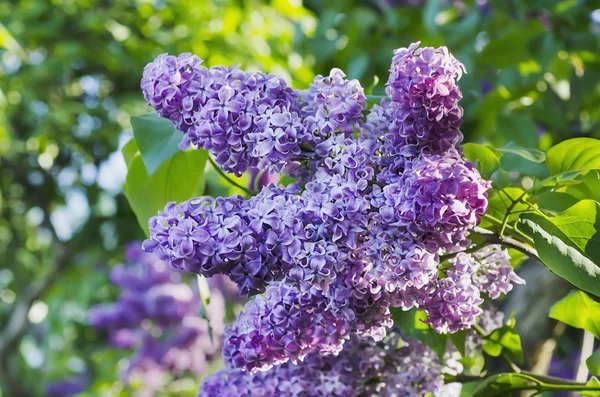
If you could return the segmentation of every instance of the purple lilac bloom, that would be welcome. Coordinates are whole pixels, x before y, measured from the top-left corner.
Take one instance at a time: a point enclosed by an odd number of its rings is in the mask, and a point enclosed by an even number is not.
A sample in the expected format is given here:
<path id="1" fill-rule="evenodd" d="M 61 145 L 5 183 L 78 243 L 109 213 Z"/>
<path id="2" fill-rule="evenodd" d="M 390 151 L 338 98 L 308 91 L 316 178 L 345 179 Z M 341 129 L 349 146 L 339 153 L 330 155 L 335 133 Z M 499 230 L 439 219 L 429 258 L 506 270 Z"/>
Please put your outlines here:
<path id="1" fill-rule="evenodd" d="M 473 277 L 473 281 L 481 291 L 487 293 L 491 299 L 497 299 L 501 294 L 505 294 L 511 291 L 514 284 L 523 284 L 526 282 L 516 274 L 510 262 L 510 257 L 507 250 L 498 245 L 490 245 L 479 250 L 472 254 L 473 263 L 479 271 Z"/>
<path id="2" fill-rule="evenodd" d="M 476 323 L 477 317 L 483 312 L 479 306 L 483 303 L 478 287 L 472 282 L 472 277 L 476 270 L 472 264 L 471 258 L 466 254 L 457 254 L 454 265 L 446 271 L 447 277 L 438 279 L 434 291 L 426 300 L 425 307 L 428 317 L 427 322 L 439 333 L 454 333 L 462 329 L 467 328 Z"/>
<path id="3" fill-rule="evenodd" d="M 389 333 L 384 340 L 377 342 L 373 338 L 360 339 L 354 336 L 348 340 L 339 354 L 324 356 L 316 352 L 308 354 L 303 360 L 296 363 L 286 362 L 267 371 L 249 374 L 237 369 L 224 369 L 206 378 L 198 391 L 197 397 L 211 397 L 215 396 L 240 397 L 260 396 L 265 397 L 291 396 L 306 397 L 328 396 L 335 397 L 363 397 L 376 395 L 383 397 L 412 397 L 422 396 L 430 392 L 437 394 L 443 388 L 442 367 L 434 352 L 420 342 L 411 338 L 401 336 L 397 331 Z M 459 393 L 443 394 L 450 397 L 458 396 Z"/>
<path id="4" fill-rule="evenodd" d="M 304 134 L 297 95 L 277 76 L 260 72 L 245 73 L 236 67 L 215 67 L 207 68 L 201 65 L 202 59 L 187 53 L 176 57 L 163 54 L 146 66 L 141 84 L 145 98 L 160 116 L 170 119 L 178 130 L 185 134 L 180 146 L 183 150 L 192 144 L 210 151 L 225 171 L 234 173 L 239 176 L 251 166 L 276 170 L 282 168 L 286 161 L 300 154 L 299 144 Z"/>
<path id="5" fill-rule="evenodd" d="M 393 121 L 386 138 L 390 146 L 402 146 L 407 154 L 415 156 L 421 153 L 441 153 L 458 146 L 463 137 L 459 129 L 462 122 L 463 109 L 457 104 L 463 96 L 457 84 L 465 70 L 464 66 L 449 53 L 446 47 L 435 48 L 429 47 L 419 48 L 419 42 L 411 44 L 408 48 L 401 48 L 394 51 L 386 92 L 391 100 L 389 104 Z"/>
<path id="6" fill-rule="evenodd" d="M 226 327 L 223 355 L 227 364 L 234 368 L 241 368 L 249 372 L 253 372 L 269 369 L 274 365 L 289 361 L 296 362 L 309 353 L 317 351 L 321 354 L 337 354 L 349 336 L 354 333 L 362 337 L 383 338 L 391 322 L 387 294 L 376 278 L 370 276 L 370 266 L 358 261 L 345 265 L 353 270 L 347 274 L 339 276 L 326 292 L 313 286 L 306 290 L 306 282 L 292 269 L 288 278 L 269 287 L 266 294 L 248 302 L 244 310 L 232 325 Z"/>
<path id="7" fill-rule="evenodd" d="M 437 252 L 440 248 L 451 251 L 461 246 L 468 245 L 467 234 L 478 224 L 480 219 L 487 211 L 487 191 L 491 184 L 483 179 L 472 163 L 465 159 L 456 151 L 452 150 L 442 155 L 422 155 L 408 164 L 401 178 L 395 183 L 386 186 L 382 189 L 383 199 L 379 212 L 382 220 L 387 223 L 402 226 L 415 241 L 420 241 L 430 252 Z"/>
<path id="8" fill-rule="evenodd" d="M 263 292 L 268 283 L 282 278 L 285 271 L 292 266 L 292 260 L 300 253 L 301 241 L 297 236 L 301 234 L 301 224 L 291 216 L 299 211 L 300 199 L 295 194 L 299 190 L 294 186 L 283 190 L 271 185 L 246 202 L 240 195 L 229 198 L 196 198 L 180 204 L 169 203 L 159 215 L 149 220 L 151 238 L 145 241 L 143 246 L 146 251 L 155 253 L 161 259 L 169 262 L 173 267 L 194 272 L 207 277 L 217 274 L 226 274 L 239 286 L 242 297 Z"/>
<path id="9" fill-rule="evenodd" d="M 153 382 L 144 382 L 145 387 L 150 391 L 163 385 L 160 380 L 165 378 L 168 373 L 177 376 L 187 373 L 200 374 L 206 369 L 207 363 L 217 353 L 224 330 L 223 318 L 225 305 L 223 297 L 218 290 L 211 290 L 211 301 L 207 308 L 207 319 L 200 317 L 201 300 L 197 289 L 189 287 L 182 279 L 182 274 L 155 256 L 141 251 L 141 243 L 133 243 L 128 247 L 126 257 L 131 263 L 114 267 L 111 272 L 111 281 L 123 289 L 116 303 L 93 306 L 90 315 L 90 322 L 95 327 L 109 332 L 109 339 L 115 347 L 123 349 L 134 349 L 135 353 L 129 360 L 129 364 L 120 374 L 126 383 L 138 378 L 151 378 Z"/>
<path id="10" fill-rule="evenodd" d="M 301 102 L 301 114 L 304 118 L 304 124 L 307 135 L 307 143 L 322 157 L 326 155 L 339 136 L 350 138 L 354 132 L 355 125 L 359 125 L 362 121 L 363 116 L 362 111 L 367 108 L 366 97 L 358 80 L 345 80 L 345 74 L 338 68 L 331 70 L 330 75 L 326 77 L 319 75 L 315 78 L 309 89 L 298 92 Z"/>
<path id="11" fill-rule="evenodd" d="M 385 98 L 363 118 L 367 100 L 357 80 L 347 81 L 342 71 L 334 68 L 328 77 L 318 76 L 308 90 L 293 92 L 277 77 L 258 73 L 246 74 L 235 68 L 205 68 L 190 54 L 176 58 L 163 55 L 147 67 L 142 84 L 147 101 L 164 117 L 171 119 L 184 134 L 183 148 L 191 143 L 211 151 L 225 171 L 240 174 L 249 168 L 256 178 L 260 169 L 302 178 L 285 189 L 267 184 L 253 198 L 195 198 L 179 204 L 171 203 L 149 222 L 150 236 L 143 247 L 174 267 L 207 276 L 226 275 L 237 285 L 243 297 L 265 293 L 248 302 L 239 317 L 224 329 L 223 357 L 232 370 L 207 380 L 205 391 L 230 395 L 282 393 L 303 396 L 303 385 L 259 374 L 276 365 L 275 371 L 292 368 L 311 357 L 330 360 L 356 338 L 382 340 L 392 324 L 389 306 L 425 311 L 433 329 L 444 334 L 473 326 L 481 312 L 482 292 L 494 299 L 521 281 L 507 266 L 507 252 L 491 249 L 471 255 L 461 254 L 440 268 L 439 256 L 470 245 L 467 236 L 487 210 L 487 190 L 490 185 L 460 153 L 461 93 L 456 83 L 465 69 L 446 49 L 421 48 L 416 44 L 395 52 Z M 404 385 L 407 377 L 426 376 L 426 371 L 419 368 L 386 377 L 384 384 Z M 129 297 L 133 317 L 114 321 L 136 321 L 145 311 L 135 295 Z M 367 388 L 370 394 L 386 395 L 388 387 L 377 388 L 376 382 Z M 119 340 L 130 345 L 136 335 L 122 332 Z M 328 383 L 343 391 L 345 383 L 331 378 Z M 406 392 L 389 396 L 422 395 L 405 387 Z M 168 307 L 156 315 L 166 316 L 177 311 Z M 157 302 L 169 294 L 156 292 Z M 314 392 L 330 396 L 333 391 Z"/>
<path id="12" fill-rule="evenodd" d="M 493 307 L 488 308 L 484 308 L 477 322 L 478 325 L 489 335 L 495 330 L 502 327 L 504 324 L 504 313 Z M 480 352 L 483 344 L 483 338 L 478 333 L 471 329 L 467 335 L 465 343 L 465 353 L 467 356 L 471 356 L 478 352 Z"/>

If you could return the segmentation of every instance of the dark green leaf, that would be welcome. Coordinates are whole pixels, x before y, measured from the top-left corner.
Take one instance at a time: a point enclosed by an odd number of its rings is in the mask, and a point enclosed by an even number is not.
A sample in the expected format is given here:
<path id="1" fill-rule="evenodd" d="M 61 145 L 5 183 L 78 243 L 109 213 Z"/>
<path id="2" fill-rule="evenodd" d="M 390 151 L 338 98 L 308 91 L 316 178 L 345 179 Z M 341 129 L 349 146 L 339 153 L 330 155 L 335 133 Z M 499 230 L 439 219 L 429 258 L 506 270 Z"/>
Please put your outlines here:
<path id="1" fill-rule="evenodd" d="M 576 204 L 579 200 L 569 194 L 560 192 L 549 191 L 541 194 L 538 199 L 538 206 L 542 209 L 554 212 L 562 212 L 572 206 Z"/>
<path id="2" fill-rule="evenodd" d="M 600 375 L 600 349 L 597 349 L 591 356 L 587 358 L 586 362 L 589 372 L 594 375 Z"/>
<path id="3" fill-rule="evenodd" d="M 468 333 L 469 335 L 470 330 L 465 329 L 452 334 L 449 334 L 449 338 L 462 356 L 465 357 L 466 340 Z"/>
<path id="4" fill-rule="evenodd" d="M 553 175 L 569 172 L 578 171 L 583 172 L 600 168 L 600 140 L 589 138 L 577 138 L 564 141 L 553 147 L 547 152 L 547 164 L 550 171 Z"/>
<path id="5" fill-rule="evenodd" d="M 549 316 L 555 319 L 573 327 L 586 330 L 592 333 L 595 337 L 600 339 L 600 303 L 593 300 L 586 294 L 581 291 L 572 291 L 570 294 L 553 305 L 550 309 Z"/>
<path id="6" fill-rule="evenodd" d="M 600 236 L 596 233 L 600 228 L 598 217 L 598 210 L 599 204 L 591 200 L 583 200 L 555 217 L 547 219 L 537 214 L 530 213 L 522 214 L 521 219 L 525 231 L 534 238 L 534 244 L 540 258 L 553 272 L 579 288 L 600 296 L 600 246 Z"/>
<path id="7" fill-rule="evenodd" d="M 490 356 L 498 357 L 503 351 L 509 354 L 513 358 L 521 364 L 523 361 L 523 354 L 520 337 L 513 327 L 505 324 L 504 326 L 495 330 L 484 340 L 483 349 Z"/>
<path id="8" fill-rule="evenodd" d="M 500 167 L 500 161 L 496 155 L 494 154 L 492 150 L 482 145 L 471 143 L 467 143 L 463 145 L 464 154 L 478 169 L 484 178 L 488 178 Z"/>
<path id="9" fill-rule="evenodd" d="M 448 336 L 436 333 L 428 324 L 426 324 L 422 321 L 427 318 L 424 312 L 413 309 L 407 311 L 403 311 L 400 309 L 394 309 L 392 312 L 392 319 L 394 320 L 394 324 L 404 331 L 405 335 L 416 339 L 422 342 L 436 353 L 439 359 L 443 361 L 443 357 L 446 350 L 446 347 Z"/>
<path id="10" fill-rule="evenodd" d="M 181 132 L 177 131 L 171 121 L 165 118 L 160 117 L 155 113 L 149 113 L 139 116 L 131 116 L 131 123 L 135 140 L 140 152 L 148 174 L 150 176 L 167 160 L 180 150 L 178 145 L 181 141 L 183 136 Z"/>
<path id="11" fill-rule="evenodd" d="M 149 177 L 140 154 L 136 154 L 131 161 L 123 190 L 143 229 L 147 232 L 147 224 L 150 217 L 155 216 L 169 201 L 182 202 L 197 194 L 201 194 L 203 189 L 202 183 L 207 154 L 204 150 L 192 150 L 184 152 L 179 151 L 159 167 L 153 175 Z"/>

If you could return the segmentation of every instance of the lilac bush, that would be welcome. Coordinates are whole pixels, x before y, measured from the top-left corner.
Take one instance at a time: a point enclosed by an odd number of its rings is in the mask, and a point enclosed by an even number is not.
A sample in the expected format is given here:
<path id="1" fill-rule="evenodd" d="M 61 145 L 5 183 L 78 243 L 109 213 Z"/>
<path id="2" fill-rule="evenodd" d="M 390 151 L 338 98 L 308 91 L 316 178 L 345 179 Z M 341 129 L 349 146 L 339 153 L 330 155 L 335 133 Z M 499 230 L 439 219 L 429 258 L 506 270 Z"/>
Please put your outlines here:
<path id="1" fill-rule="evenodd" d="M 219 289 L 213 289 L 205 318 L 201 316 L 201 302 L 197 288 L 192 288 L 182 280 L 182 274 L 154 256 L 142 251 L 139 243 L 131 243 L 126 252 L 127 264 L 114 267 L 110 274 L 111 281 L 121 289 L 121 295 L 115 303 L 94 306 L 90 312 L 90 322 L 95 328 L 108 331 L 111 344 L 117 348 L 136 350 L 121 374 L 125 382 L 138 378 L 144 378 L 143 384 L 150 394 L 152 390 L 162 387 L 166 375 L 171 374 L 176 376 L 188 373 L 198 375 L 206 371 L 207 363 L 219 352 L 224 328 L 223 319 L 225 302 Z"/>
<path id="2" fill-rule="evenodd" d="M 395 51 L 386 90 L 387 96 L 369 109 L 361 85 L 335 68 L 328 77 L 318 76 L 307 90 L 293 91 L 277 76 L 242 72 L 236 67 L 201 67 L 201 60 L 187 53 L 177 57 L 161 55 L 145 69 L 141 87 L 149 104 L 183 133 L 182 149 L 191 145 L 208 150 L 224 170 L 238 175 L 250 168 L 277 172 L 300 179 L 286 187 L 270 184 L 251 197 L 194 198 L 182 203 L 171 203 L 149 221 L 150 235 L 143 248 L 175 267 L 207 276 L 224 274 L 238 285 L 241 296 L 256 296 L 224 331 L 223 356 L 229 369 L 205 381 L 199 395 L 277 394 L 277 376 L 287 379 L 322 366 L 332 368 L 360 343 L 375 344 L 385 339 L 393 323 L 391 309 L 425 311 L 429 326 L 438 333 L 453 333 L 472 327 L 482 313 L 483 296 L 496 299 L 522 280 L 514 274 L 506 251 L 493 246 L 461 252 L 472 245 L 469 236 L 487 210 L 487 192 L 491 185 L 462 154 L 460 91 L 457 83 L 465 69 L 445 48 L 420 48 L 418 43 Z M 415 385 L 409 377 L 427 376 L 425 368 L 378 375 L 385 385 Z M 313 378 L 285 384 L 287 394 L 324 386 L 301 384 Z M 357 380 L 346 379 L 339 385 L 356 391 Z M 415 360 L 399 359 L 397 367 L 417 365 Z M 421 391 L 389 395 L 421 395 Z M 323 395 L 316 390 L 305 395 Z"/>

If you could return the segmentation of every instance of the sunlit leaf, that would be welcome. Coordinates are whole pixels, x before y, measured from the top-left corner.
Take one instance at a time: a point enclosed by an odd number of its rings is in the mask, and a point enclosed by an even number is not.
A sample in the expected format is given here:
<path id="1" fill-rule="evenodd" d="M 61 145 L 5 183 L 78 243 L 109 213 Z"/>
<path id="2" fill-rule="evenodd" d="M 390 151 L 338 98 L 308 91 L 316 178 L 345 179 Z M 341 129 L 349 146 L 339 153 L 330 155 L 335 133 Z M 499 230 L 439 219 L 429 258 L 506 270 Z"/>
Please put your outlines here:
<path id="1" fill-rule="evenodd" d="M 578 171 L 583 172 L 600 168 L 600 140 L 589 138 L 576 138 L 567 140 L 556 145 L 549 150 L 547 154 L 547 164 L 550 171 L 553 175 L 569 172 Z"/>
<path id="2" fill-rule="evenodd" d="M 591 200 L 583 200 L 553 218 L 547 219 L 538 214 L 530 213 L 522 214 L 521 219 L 525 230 L 534 238 L 535 246 L 542 261 L 555 273 L 580 288 L 596 295 L 600 295 L 600 233 L 599 204 Z"/>
<path id="3" fill-rule="evenodd" d="M 475 165 L 484 178 L 488 178 L 500 167 L 500 161 L 492 150 L 482 145 L 471 143 L 467 143 L 463 145 L 464 155 Z"/>

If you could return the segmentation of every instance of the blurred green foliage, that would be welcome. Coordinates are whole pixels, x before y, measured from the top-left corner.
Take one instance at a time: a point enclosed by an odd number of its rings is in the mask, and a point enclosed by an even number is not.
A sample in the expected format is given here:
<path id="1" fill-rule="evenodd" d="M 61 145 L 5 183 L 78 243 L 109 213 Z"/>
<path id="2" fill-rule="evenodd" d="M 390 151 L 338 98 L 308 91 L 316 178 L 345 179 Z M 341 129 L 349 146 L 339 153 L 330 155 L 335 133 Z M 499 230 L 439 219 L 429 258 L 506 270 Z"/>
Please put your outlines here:
<path id="1" fill-rule="evenodd" d="M 0 3 L 0 283 L 0 382 L 4 395 L 43 395 L 46 382 L 86 372 L 93 381 L 88 395 L 127 395 L 131 392 L 117 378 L 118 363 L 126 354 L 106 348 L 105 336 L 86 326 L 86 310 L 95 303 L 112 299 L 118 292 L 107 280 L 108 268 L 121 258 L 124 243 L 144 237 L 121 191 L 125 168 L 119 149 L 131 137 L 130 115 L 146 112 L 139 85 L 143 67 L 160 53 L 194 52 L 209 65 L 240 63 L 246 70 L 259 69 L 283 75 L 295 88 L 307 87 L 315 74 L 325 74 L 336 66 L 368 87 L 376 74 L 381 81 L 373 93 L 382 95 L 393 50 L 419 40 L 425 45 L 445 45 L 465 64 L 468 72 L 460 82 L 464 97 L 465 119 L 463 130 L 468 140 L 493 143 L 497 147 L 513 142 L 526 147 L 548 149 L 552 144 L 573 136 L 600 136 L 600 21 L 591 18 L 600 1 L 550 0 L 504 1 L 332 0 L 271 0 L 5 0 Z M 189 379 L 176 383 L 164 394 L 192 395 L 198 383 Z M 207 174 L 206 189 L 209 194 L 229 194 L 216 173 Z M 519 160 L 514 163 L 514 171 L 533 165 Z"/>

